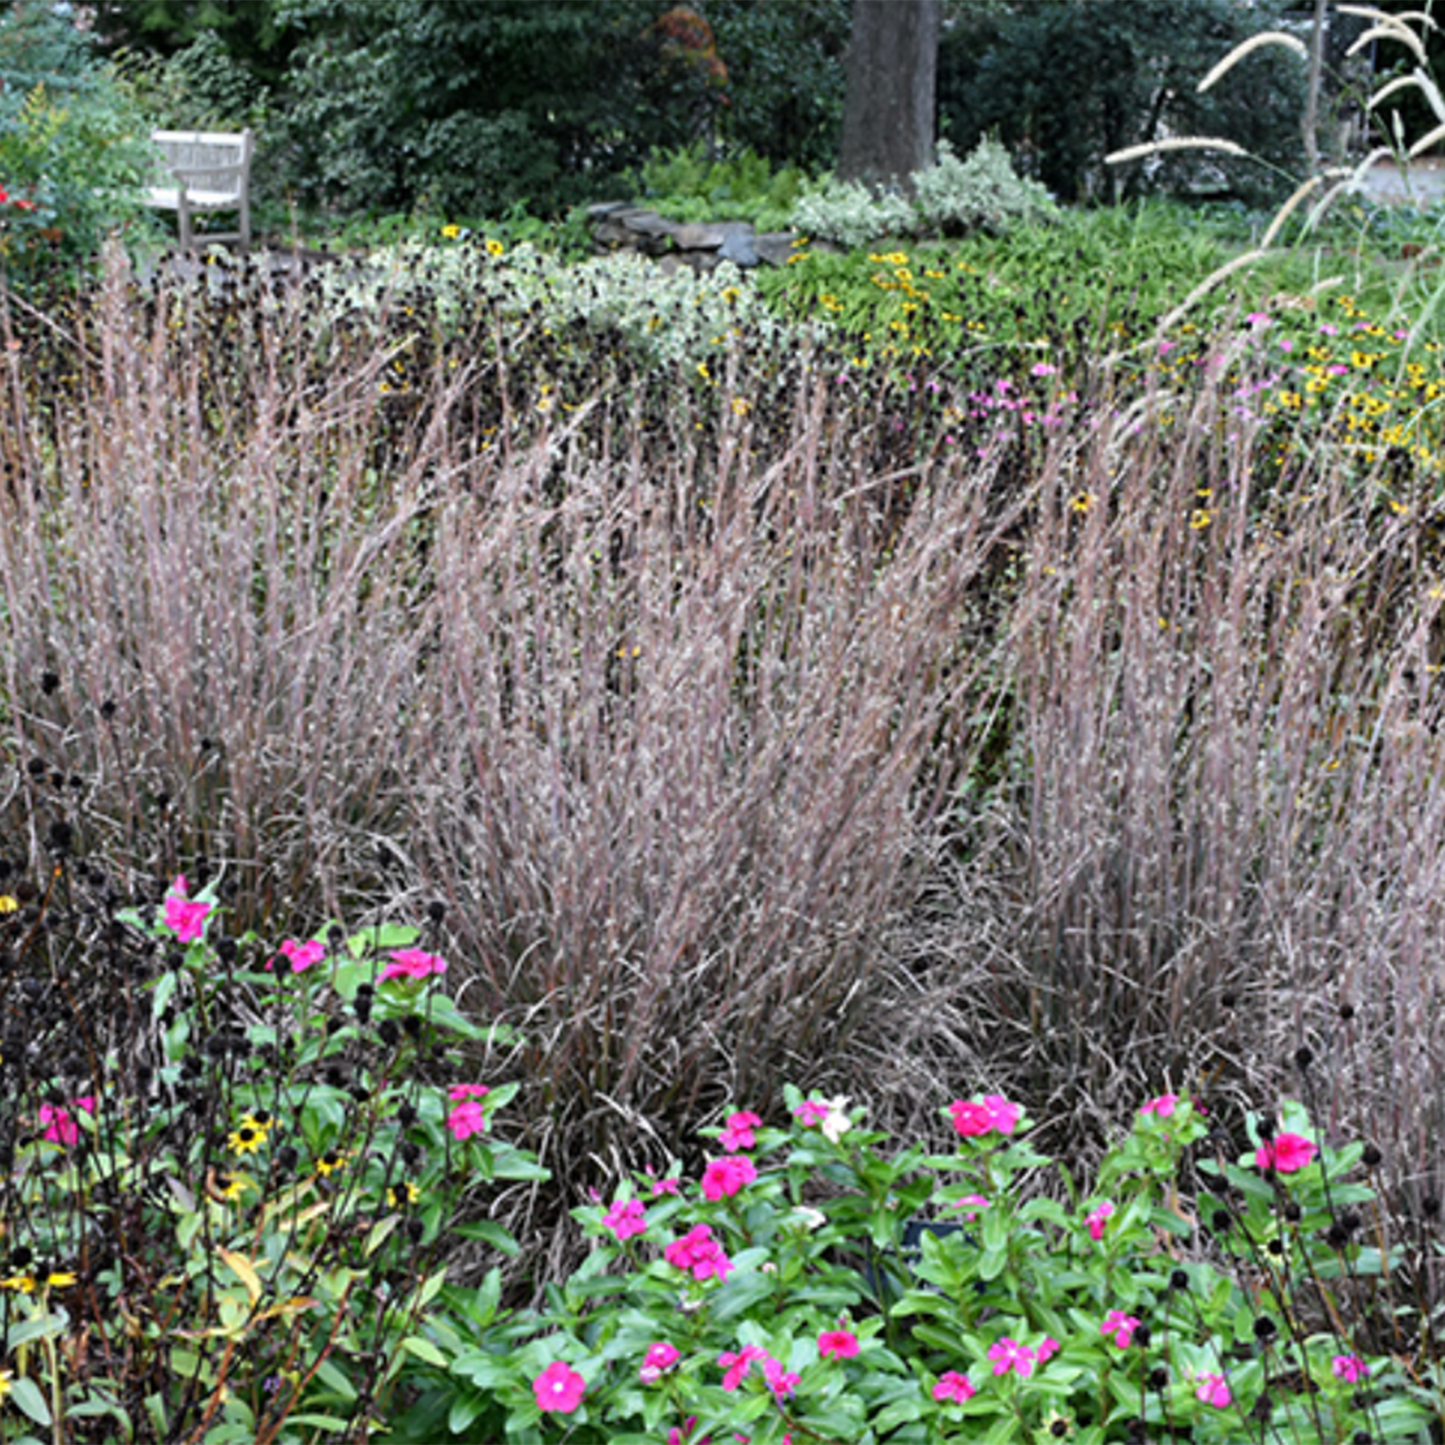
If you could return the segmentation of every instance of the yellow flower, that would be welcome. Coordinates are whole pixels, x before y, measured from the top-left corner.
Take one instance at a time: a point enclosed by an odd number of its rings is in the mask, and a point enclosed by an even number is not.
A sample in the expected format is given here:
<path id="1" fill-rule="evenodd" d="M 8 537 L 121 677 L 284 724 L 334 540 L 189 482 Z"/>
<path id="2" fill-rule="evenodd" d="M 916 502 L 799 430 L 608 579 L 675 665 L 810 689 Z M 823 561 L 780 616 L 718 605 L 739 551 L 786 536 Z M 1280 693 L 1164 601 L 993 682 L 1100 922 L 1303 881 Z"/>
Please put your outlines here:
<path id="1" fill-rule="evenodd" d="M 48 1274 L 44 1282 L 47 1288 L 63 1289 L 74 1285 L 78 1277 L 71 1271 L 55 1271 Z"/>
<path id="2" fill-rule="evenodd" d="M 710 382 L 712 379 L 709 371 L 706 362 L 699 362 L 696 368 L 697 374 L 703 379 Z"/>
<path id="3" fill-rule="evenodd" d="M 36 1287 L 36 1281 L 33 1276 L 26 1274 L 16 1274 L 0 1280 L 0 1289 L 8 1290 L 27 1295 L 33 1293 Z"/>
<path id="4" fill-rule="evenodd" d="M 743 417 L 747 416 L 750 410 L 750 404 L 744 398 L 736 397 L 732 399 L 731 407 L 733 412 L 736 416 Z"/>
<path id="5" fill-rule="evenodd" d="M 404 1182 L 388 1188 L 387 1201 L 392 1208 L 404 1208 L 420 1199 L 420 1190 L 416 1185 L 410 1182 Z"/>
<path id="6" fill-rule="evenodd" d="M 505 252 L 505 247 L 504 243 L 496 239 L 488 239 L 485 244 L 488 254 L 494 257 L 501 257 Z"/>
<path id="7" fill-rule="evenodd" d="M 1092 493 L 1086 492 L 1081 492 L 1070 498 L 1069 505 L 1070 509 L 1079 514 L 1086 514 L 1093 506 L 1096 499 Z"/>
<path id="8" fill-rule="evenodd" d="M 6 894 L 0 896 L 0 916 L 11 914 L 17 911 L 19 907 L 18 900 L 13 896 Z"/>
<path id="9" fill-rule="evenodd" d="M 1212 515 L 1208 510 L 1201 508 L 1194 511 L 1190 520 L 1190 528 L 1196 530 L 1201 530 L 1208 527 L 1212 521 Z"/>
<path id="10" fill-rule="evenodd" d="M 447 239 L 455 239 L 459 237 L 461 228 L 456 224 L 449 224 L 442 226 L 441 231 L 442 236 Z"/>
<path id="11" fill-rule="evenodd" d="M 316 1169 L 324 1178 L 344 1166 L 346 1156 L 342 1151 L 329 1150 L 316 1159 Z"/>
<path id="12" fill-rule="evenodd" d="M 248 1113 L 241 1120 L 238 1126 L 229 1136 L 228 1144 L 233 1153 L 242 1155 L 259 1151 L 266 1143 L 270 1127 L 270 1115 L 263 1119 Z"/>

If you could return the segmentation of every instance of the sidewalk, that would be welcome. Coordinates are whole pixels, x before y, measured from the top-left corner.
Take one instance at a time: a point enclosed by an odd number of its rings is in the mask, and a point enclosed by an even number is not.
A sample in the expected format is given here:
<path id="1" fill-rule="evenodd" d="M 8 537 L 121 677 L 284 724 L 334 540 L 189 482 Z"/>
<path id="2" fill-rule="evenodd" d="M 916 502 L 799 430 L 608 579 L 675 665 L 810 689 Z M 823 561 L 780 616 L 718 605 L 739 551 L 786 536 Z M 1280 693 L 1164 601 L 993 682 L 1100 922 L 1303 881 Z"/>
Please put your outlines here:
<path id="1" fill-rule="evenodd" d="M 1445 200 L 1445 159 L 1437 157 L 1423 157 L 1409 165 L 1408 172 L 1403 173 L 1392 160 L 1383 160 L 1376 163 L 1366 175 L 1362 190 L 1368 198 L 1382 204 L 1401 204 L 1412 203 L 1422 209 L 1438 206 Z"/>

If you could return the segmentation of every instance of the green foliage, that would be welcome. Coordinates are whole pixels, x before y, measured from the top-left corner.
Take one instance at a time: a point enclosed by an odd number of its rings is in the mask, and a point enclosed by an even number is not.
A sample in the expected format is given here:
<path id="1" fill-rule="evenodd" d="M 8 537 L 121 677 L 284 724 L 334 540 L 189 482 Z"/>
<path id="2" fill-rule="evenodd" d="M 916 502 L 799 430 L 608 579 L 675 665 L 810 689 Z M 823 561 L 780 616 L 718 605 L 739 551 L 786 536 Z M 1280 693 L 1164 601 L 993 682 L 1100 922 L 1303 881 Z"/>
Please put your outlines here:
<path id="1" fill-rule="evenodd" d="M 650 147 L 693 134 L 697 106 L 711 107 L 719 93 L 703 64 L 696 64 L 658 28 L 657 8 L 638 0 L 559 0 L 542 6 L 526 0 L 494 0 L 486 5 L 441 7 L 424 0 L 389 0 L 359 8 L 342 0 L 285 0 L 280 17 L 299 36 L 286 113 L 296 179 L 306 194 L 358 210 L 408 211 L 421 202 L 450 217 L 496 214 L 527 198 L 550 210 L 589 197 L 645 158 Z"/>
<path id="2" fill-rule="evenodd" d="M 938 142 L 938 164 L 913 176 L 918 214 L 928 228 L 948 236 L 979 229 L 1000 235 L 1018 221 L 1048 219 L 1058 213 L 1051 197 L 1040 183 L 1019 177 L 1004 146 L 985 136 L 965 160 L 960 160 L 947 140 Z"/>
<path id="3" fill-rule="evenodd" d="M 807 237 L 830 242 L 851 249 L 859 248 L 882 237 L 907 235 L 915 229 L 917 218 L 913 208 L 903 197 L 890 193 L 878 194 L 861 182 L 842 182 L 830 177 L 800 197 L 793 207 L 791 223 Z"/>
<path id="4" fill-rule="evenodd" d="M 716 36 L 718 52 L 728 71 L 727 103 L 716 116 L 719 139 L 728 151 L 753 151 L 779 167 L 795 166 L 815 173 L 835 163 L 843 100 L 844 58 L 851 25 L 849 0 L 788 0 L 760 5 L 752 0 L 710 0 L 705 9 Z"/>
<path id="5" fill-rule="evenodd" d="M 561 1433 L 574 1442 L 703 1438 L 745 1429 L 756 1443 L 802 1438 L 911 1442 L 1047 1440 L 1063 1432 L 1092 1445 L 1137 1439 L 1140 1426 L 1196 1442 L 1238 1440 L 1264 1411 L 1302 1445 L 1342 1445 L 1363 1428 L 1384 1439 L 1413 1439 L 1437 1411 L 1432 1393 L 1411 1384 L 1428 1348 L 1377 1343 L 1354 1285 L 1406 1274 L 1404 1249 L 1383 1252 L 1337 1219 L 1376 1200 L 1358 1170 L 1362 1146 L 1317 1149 L 1306 1112 L 1289 1102 L 1280 1111 L 1278 1172 L 1260 1167 L 1254 1120 L 1247 1155 L 1210 1133 L 1194 1102 L 1169 1093 L 1149 1102 L 1101 1162 L 1091 1187 L 1033 1192 L 1051 1161 L 1025 1140 L 1021 1110 L 997 1095 L 952 1104 L 957 1151 L 896 1148 L 844 1099 L 806 1099 L 788 1089 L 789 1128 L 770 1128 L 753 1112 L 730 1114 L 727 1129 L 705 1131 L 713 1141 L 700 1184 L 638 1173 L 603 1203 L 573 1211 L 594 1244 L 587 1258 L 534 1315 L 451 1333 L 456 1340 L 417 1409 L 425 1438 L 401 1423 L 395 1443 L 476 1431 L 532 1444 Z M 1216 1244 L 1203 1246 L 1177 1193 L 1194 1157 L 1232 1191 L 1204 1198 Z M 1255 1264 L 1269 1240 L 1268 1267 Z"/>
<path id="6" fill-rule="evenodd" d="M 975 23 L 945 34 L 939 58 L 939 109 L 945 133 L 962 146 L 995 131 L 1025 169 L 1065 200 L 1108 198 L 1117 183 L 1124 196 L 1208 185 L 1260 202 L 1288 188 L 1285 170 L 1299 155 L 1304 70 L 1298 59 L 1268 48 L 1251 56 L 1214 89 L 1200 96 L 1196 84 L 1230 45 L 1274 24 L 1281 6 L 1278 1 L 1242 7 L 1225 0 L 1133 0 L 1128 4 L 1095 5 L 1083 0 L 1040 0 L 998 12 L 990 25 Z M 1212 158 L 1204 172 L 1197 158 L 1179 153 L 1118 174 L 1103 165 L 1106 154 L 1167 135 L 1227 135 L 1264 161 Z"/>
<path id="7" fill-rule="evenodd" d="M 21 0 L 0 15 L 0 187 L 35 207 L 20 213 L 10 206 L 0 227 L 0 262 L 11 277 L 28 285 L 93 268 L 106 233 L 119 229 L 134 241 L 154 232 L 141 197 L 155 163 L 138 110 L 95 58 L 73 23 L 52 6 Z"/>
<path id="8" fill-rule="evenodd" d="M 701 142 L 667 152 L 655 149 L 642 168 L 640 180 L 646 198 L 660 214 L 679 221 L 749 220 L 759 232 L 782 230 L 789 225 L 794 205 L 808 182 L 804 172 L 792 166 L 773 170 L 769 163 L 750 149 L 726 160 L 709 160 Z"/>

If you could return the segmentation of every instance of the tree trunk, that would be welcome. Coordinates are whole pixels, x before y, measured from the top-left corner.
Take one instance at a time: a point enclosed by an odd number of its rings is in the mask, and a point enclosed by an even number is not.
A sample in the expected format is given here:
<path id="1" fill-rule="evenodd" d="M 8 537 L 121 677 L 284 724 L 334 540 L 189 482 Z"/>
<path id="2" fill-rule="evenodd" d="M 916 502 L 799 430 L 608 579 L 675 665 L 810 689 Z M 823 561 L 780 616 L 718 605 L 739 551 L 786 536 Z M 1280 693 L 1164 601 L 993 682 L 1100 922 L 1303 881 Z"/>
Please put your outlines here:
<path id="1" fill-rule="evenodd" d="M 843 180 L 862 180 L 877 186 L 911 189 L 910 174 L 932 164 L 935 123 L 935 82 L 941 22 L 941 0 L 853 0 L 851 38 L 847 57 L 845 101 L 838 173 Z"/>

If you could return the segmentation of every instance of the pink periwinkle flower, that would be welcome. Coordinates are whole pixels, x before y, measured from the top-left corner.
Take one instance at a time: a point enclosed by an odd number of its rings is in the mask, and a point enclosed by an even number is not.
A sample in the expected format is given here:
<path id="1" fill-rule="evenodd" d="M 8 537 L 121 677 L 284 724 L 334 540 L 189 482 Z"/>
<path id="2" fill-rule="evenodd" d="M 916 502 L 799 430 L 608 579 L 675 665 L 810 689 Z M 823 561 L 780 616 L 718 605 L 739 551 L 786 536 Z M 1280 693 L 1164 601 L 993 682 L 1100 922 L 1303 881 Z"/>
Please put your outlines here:
<path id="1" fill-rule="evenodd" d="M 1369 1366 L 1355 1354 L 1333 1356 L 1331 1360 L 1332 1373 L 1341 1380 L 1353 1385 L 1370 1374 Z"/>
<path id="2" fill-rule="evenodd" d="M 820 1126 L 830 1113 L 829 1105 L 822 1101 L 810 1099 L 802 1102 L 794 1111 L 794 1115 L 804 1128 L 812 1128 Z"/>
<path id="3" fill-rule="evenodd" d="M 704 1171 L 701 1182 L 702 1191 L 706 1199 L 714 1202 L 733 1195 L 757 1178 L 757 1170 L 751 1159 L 741 1155 L 731 1155 L 724 1158 L 710 1161 Z"/>
<path id="4" fill-rule="evenodd" d="M 1058 370 L 1057 366 L 1047 362 L 1038 362 L 1031 369 L 1031 373 L 1034 377 L 1043 378 L 1056 374 Z"/>
<path id="5" fill-rule="evenodd" d="M 650 1345 L 646 1353 L 643 1364 L 638 1373 L 643 1384 L 652 1384 L 680 1358 L 680 1353 L 670 1342 L 660 1341 Z"/>
<path id="6" fill-rule="evenodd" d="M 664 1248 L 664 1258 L 675 1267 L 690 1272 L 696 1280 L 701 1281 L 714 1277 L 723 1282 L 734 1267 L 717 1241 L 712 1238 L 710 1226 L 700 1223 L 682 1237 Z"/>
<path id="7" fill-rule="evenodd" d="M 1316 1157 L 1317 1149 L 1314 1143 L 1297 1134 L 1285 1132 L 1261 1143 L 1256 1152 L 1255 1163 L 1260 1170 L 1274 1169 L 1281 1174 L 1294 1173 L 1306 1167 Z"/>
<path id="8" fill-rule="evenodd" d="M 1012 1369 L 1019 1375 L 1026 1378 L 1032 1373 L 1037 1357 L 1036 1351 L 1008 1337 L 1003 1337 L 988 1350 L 988 1358 L 993 1361 L 993 1372 L 995 1376 L 1004 1375 Z"/>
<path id="9" fill-rule="evenodd" d="M 293 939 L 287 939 L 280 945 L 277 956 L 283 957 L 290 962 L 292 974 L 300 973 L 326 959 L 325 945 L 316 939 L 304 942 Z M 263 966 L 265 970 L 270 971 L 275 961 L 274 957 L 267 960 Z"/>
<path id="10" fill-rule="evenodd" d="M 848 1330 L 842 1328 L 834 1330 L 823 1330 L 818 1337 L 818 1346 L 820 1358 L 848 1359 L 858 1355 L 860 1348 L 859 1340 L 855 1334 Z"/>
<path id="11" fill-rule="evenodd" d="M 753 1361 L 763 1362 L 765 1373 L 769 1364 L 778 1365 L 767 1351 L 759 1346 L 749 1344 L 744 1346 L 740 1352 L 724 1352 L 718 1359 L 718 1363 L 725 1371 L 722 1383 L 723 1390 L 731 1392 L 738 1389 L 748 1372 Z"/>
<path id="12" fill-rule="evenodd" d="M 487 1124 L 483 1105 L 475 1099 L 466 1099 L 455 1106 L 447 1116 L 446 1125 L 458 1141 L 464 1141 L 473 1135 L 486 1132 Z"/>
<path id="13" fill-rule="evenodd" d="M 163 913 L 163 924 L 174 932 L 180 943 L 187 944 L 203 937 L 206 918 L 214 906 L 211 902 L 189 900 L 187 879 L 178 874 L 164 900 Z"/>
<path id="14" fill-rule="evenodd" d="M 963 1137 L 977 1137 L 996 1131 L 1004 1135 L 1010 1135 L 1016 1126 L 1022 1109 L 999 1094 L 988 1094 L 980 1101 L 955 1100 L 949 1107 L 956 1132 Z"/>
<path id="15" fill-rule="evenodd" d="M 603 1217 L 602 1224 L 613 1233 L 619 1243 L 630 1238 L 646 1233 L 647 1223 L 644 1207 L 641 1201 L 636 1199 L 616 1201 Z"/>
<path id="16" fill-rule="evenodd" d="M 1092 1240 L 1098 1242 L 1102 1240 L 1104 1234 L 1107 1221 L 1115 1212 L 1115 1207 L 1112 1202 L 1104 1201 L 1086 1216 L 1085 1223 Z"/>
<path id="17" fill-rule="evenodd" d="M 80 1130 L 75 1118 L 68 1108 L 43 1102 L 39 1109 L 39 1123 L 45 1126 L 42 1139 L 69 1147 L 78 1142 Z M 70 1099 L 70 1106 L 91 1114 L 95 1112 L 96 1098 L 92 1094 Z"/>
<path id="18" fill-rule="evenodd" d="M 763 1123 L 761 1118 L 755 1113 L 745 1111 L 731 1114 L 726 1121 L 726 1125 L 719 1138 L 719 1143 L 727 1153 L 732 1154 L 754 1147 L 756 1141 L 754 1130 Z"/>
<path id="19" fill-rule="evenodd" d="M 933 1387 L 932 1394 L 934 1400 L 940 1403 L 949 1402 L 964 1403 L 976 1393 L 976 1388 L 968 1376 L 959 1372 L 950 1370 L 945 1372 Z"/>
<path id="20" fill-rule="evenodd" d="M 1162 1118 L 1171 1117 L 1180 1101 L 1180 1096 L 1173 1093 L 1166 1093 L 1148 1101 L 1140 1110 L 1140 1115 L 1152 1115 Z"/>
<path id="21" fill-rule="evenodd" d="M 1061 1350 L 1062 1346 L 1059 1341 L 1046 1336 L 1036 1350 L 1037 1363 L 1041 1366 L 1050 1358 Z"/>
<path id="22" fill-rule="evenodd" d="M 697 1416 L 689 1416 L 681 1428 L 673 1427 L 668 1432 L 667 1445 L 686 1445 L 693 1429 L 697 1423 Z M 705 1437 L 699 1445 L 710 1445 L 711 1437 Z"/>
<path id="23" fill-rule="evenodd" d="M 1232 1402 L 1232 1396 L 1226 1379 L 1222 1374 L 1206 1373 L 1198 1376 L 1196 1382 L 1196 1399 L 1217 1409 L 1226 1409 Z"/>
<path id="24" fill-rule="evenodd" d="M 416 949 L 391 950 L 388 956 L 391 960 L 384 969 L 381 976 L 383 981 L 407 978 L 421 980 L 433 975 L 439 975 L 447 972 L 447 965 L 441 957 Z"/>
<path id="25" fill-rule="evenodd" d="M 1120 1349 L 1126 1349 L 1131 1345 L 1134 1332 L 1142 1322 L 1137 1318 L 1116 1309 L 1108 1312 L 1101 1327 L 1101 1333 L 1107 1337 L 1112 1337 L 1112 1342 Z"/>
<path id="26" fill-rule="evenodd" d="M 977 1219 L 981 1211 L 991 1207 L 991 1202 L 980 1194 L 972 1193 L 965 1196 L 955 1203 L 952 1208 L 963 1211 L 963 1217 L 966 1222 L 972 1222 Z"/>
<path id="27" fill-rule="evenodd" d="M 542 1413 L 570 1414 L 578 1408 L 585 1394 L 586 1383 L 583 1377 L 564 1362 L 556 1361 L 547 1366 L 533 1381 L 533 1386 L 538 1408 Z"/>
<path id="28" fill-rule="evenodd" d="M 670 1177 L 653 1181 L 650 1186 L 652 1197 L 658 1197 L 668 1195 L 676 1196 L 680 1194 L 681 1180 L 677 1177 Z"/>

